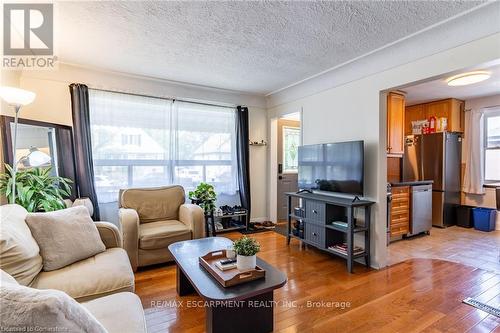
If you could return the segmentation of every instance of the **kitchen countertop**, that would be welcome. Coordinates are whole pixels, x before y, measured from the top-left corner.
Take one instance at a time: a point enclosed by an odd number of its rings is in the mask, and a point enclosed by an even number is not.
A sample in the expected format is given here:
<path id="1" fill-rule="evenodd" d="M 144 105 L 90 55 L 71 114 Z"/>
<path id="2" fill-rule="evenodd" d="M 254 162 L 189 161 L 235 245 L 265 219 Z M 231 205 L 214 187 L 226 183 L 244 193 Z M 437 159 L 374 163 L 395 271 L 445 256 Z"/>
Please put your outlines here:
<path id="1" fill-rule="evenodd" d="M 422 181 L 416 181 L 400 182 L 396 182 L 390 183 L 392 187 L 405 186 L 413 186 L 424 185 L 428 185 L 433 183 L 433 180 L 426 180 Z"/>

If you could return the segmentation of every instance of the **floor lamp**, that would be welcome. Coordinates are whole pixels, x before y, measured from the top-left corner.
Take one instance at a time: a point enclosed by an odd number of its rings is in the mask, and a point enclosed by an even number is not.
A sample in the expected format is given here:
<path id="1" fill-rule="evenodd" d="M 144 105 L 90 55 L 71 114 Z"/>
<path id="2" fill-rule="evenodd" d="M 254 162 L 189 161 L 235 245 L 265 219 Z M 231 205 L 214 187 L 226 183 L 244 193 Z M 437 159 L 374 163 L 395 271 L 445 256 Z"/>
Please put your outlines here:
<path id="1" fill-rule="evenodd" d="M 17 139 L 17 134 L 18 120 L 19 114 L 21 107 L 25 106 L 33 102 L 36 96 L 34 92 L 12 87 L 2 86 L 4 87 L 0 87 L 0 99 L 4 100 L 8 104 L 14 107 L 15 113 L 14 129 L 13 142 L 13 148 L 12 152 L 13 156 L 13 160 L 12 191 L 11 195 L 12 195 L 11 203 L 15 203 L 16 177 L 18 160 L 16 162 Z"/>

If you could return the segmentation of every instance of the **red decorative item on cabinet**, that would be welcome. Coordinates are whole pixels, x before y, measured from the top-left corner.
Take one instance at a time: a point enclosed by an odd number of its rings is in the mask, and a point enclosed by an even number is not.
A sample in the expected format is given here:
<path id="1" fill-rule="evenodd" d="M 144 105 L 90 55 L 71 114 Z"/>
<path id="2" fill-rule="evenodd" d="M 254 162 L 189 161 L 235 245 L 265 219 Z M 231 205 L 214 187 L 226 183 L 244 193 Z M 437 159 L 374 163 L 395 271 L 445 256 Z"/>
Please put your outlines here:
<path id="1" fill-rule="evenodd" d="M 430 116 L 428 120 L 429 124 L 429 133 L 435 133 L 436 131 L 436 117 L 434 116 Z"/>

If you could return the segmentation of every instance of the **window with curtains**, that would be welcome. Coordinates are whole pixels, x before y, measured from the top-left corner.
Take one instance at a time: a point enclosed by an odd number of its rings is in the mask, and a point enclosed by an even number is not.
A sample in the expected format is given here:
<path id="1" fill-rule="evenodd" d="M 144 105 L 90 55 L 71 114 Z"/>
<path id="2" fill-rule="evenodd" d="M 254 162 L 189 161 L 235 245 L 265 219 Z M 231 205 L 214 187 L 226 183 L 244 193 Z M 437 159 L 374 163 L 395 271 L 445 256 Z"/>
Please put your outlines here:
<path id="1" fill-rule="evenodd" d="M 484 155 L 485 163 L 484 161 L 485 173 L 485 182 L 496 182 L 500 181 L 500 107 L 486 110 L 484 117 L 484 131 L 485 135 L 484 144 L 485 151 Z"/>
<path id="2" fill-rule="evenodd" d="M 97 196 L 100 203 L 117 202 L 119 189 L 133 187 L 150 187 L 174 184 L 181 184 L 187 192 L 193 189 L 202 181 L 213 184 L 219 196 L 219 203 L 237 203 L 236 129 L 234 108 L 213 106 L 119 93 L 90 89 L 89 94 L 92 149 Z"/>

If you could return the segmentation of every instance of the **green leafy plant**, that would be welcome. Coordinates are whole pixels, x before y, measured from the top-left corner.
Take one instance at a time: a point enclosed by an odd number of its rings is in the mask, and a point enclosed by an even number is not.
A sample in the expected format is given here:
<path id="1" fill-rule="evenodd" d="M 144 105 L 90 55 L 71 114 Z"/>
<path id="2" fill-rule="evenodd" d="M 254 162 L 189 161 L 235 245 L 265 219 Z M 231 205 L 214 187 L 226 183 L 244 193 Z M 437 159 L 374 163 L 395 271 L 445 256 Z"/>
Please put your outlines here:
<path id="1" fill-rule="evenodd" d="M 215 208 L 215 204 L 217 197 L 217 195 L 214 189 L 213 185 L 207 183 L 201 182 L 194 191 L 189 191 L 189 198 L 197 204 L 204 209 L 205 214 L 210 214 Z"/>
<path id="2" fill-rule="evenodd" d="M 260 250 L 260 245 L 257 241 L 256 239 L 247 237 L 248 236 L 243 236 L 243 237 L 239 239 L 234 242 L 234 249 L 236 253 L 236 254 L 244 256 L 252 256 L 259 252 Z"/>
<path id="3" fill-rule="evenodd" d="M 65 204 L 63 200 L 69 197 L 71 192 L 70 179 L 51 175 L 51 167 L 47 168 L 30 168 L 18 170 L 15 177 L 16 183 L 16 194 L 15 203 L 21 205 L 30 212 L 45 211 L 52 211 L 66 208 Z M 6 164 L 5 167 L 7 171 L 0 175 L 0 194 L 5 195 L 10 203 L 12 203 L 12 194 L 13 168 Z"/>

